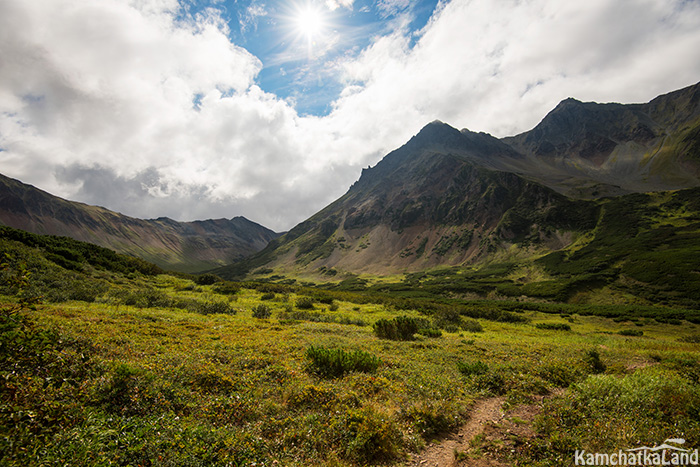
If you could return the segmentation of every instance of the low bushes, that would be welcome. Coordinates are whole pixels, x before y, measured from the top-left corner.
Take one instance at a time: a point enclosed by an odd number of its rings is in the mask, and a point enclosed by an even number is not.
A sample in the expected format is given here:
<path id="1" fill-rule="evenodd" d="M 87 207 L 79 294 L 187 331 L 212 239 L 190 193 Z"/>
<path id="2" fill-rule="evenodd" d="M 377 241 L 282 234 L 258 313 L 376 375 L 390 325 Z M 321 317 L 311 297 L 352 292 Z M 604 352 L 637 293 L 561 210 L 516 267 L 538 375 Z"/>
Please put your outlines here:
<path id="1" fill-rule="evenodd" d="M 405 316 L 399 316 L 389 320 L 385 319 L 381 319 L 376 322 L 373 327 L 375 335 L 380 338 L 395 340 L 413 340 L 414 336 L 419 330 L 419 326 L 416 319 Z"/>
<path id="2" fill-rule="evenodd" d="M 468 376 L 484 374 L 489 371 L 489 366 L 484 362 L 480 360 L 468 362 L 458 362 L 457 365 L 458 369 L 464 376 Z"/>
<path id="3" fill-rule="evenodd" d="M 700 435 L 700 387 L 672 371 L 660 368 L 650 368 L 627 375 L 597 375 L 588 377 L 585 381 L 571 386 L 565 395 L 547 403 L 538 424 L 539 431 L 544 435 L 541 449 L 549 452 L 549 458 L 569 459 L 574 449 L 584 449 L 591 452 L 615 452 L 621 446 L 653 446 L 673 434 L 683 434 L 683 438 L 694 440 Z"/>
<path id="4" fill-rule="evenodd" d="M 300 309 L 307 310 L 314 309 L 314 300 L 309 297 L 300 297 L 296 302 L 296 307 Z"/>
<path id="5" fill-rule="evenodd" d="M 349 352 L 341 349 L 310 346 L 306 351 L 306 356 L 309 361 L 307 368 L 308 372 L 324 378 L 337 378 L 351 372 L 363 372 L 370 373 L 375 372 L 381 363 L 380 359 L 374 355 L 360 350 Z"/>
<path id="6" fill-rule="evenodd" d="M 256 318 L 262 319 L 266 319 L 270 317 L 271 315 L 271 311 L 270 307 L 264 304 L 259 304 L 252 309 L 252 316 Z"/>
<path id="7" fill-rule="evenodd" d="M 569 325 L 565 323 L 539 323 L 534 326 L 539 329 L 550 330 L 570 331 L 571 329 L 570 325 Z"/>
<path id="8" fill-rule="evenodd" d="M 618 332 L 619 335 L 635 337 L 639 337 L 643 336 L 643 332 L 642 330 L 634 329 L 625 329 Z"/>

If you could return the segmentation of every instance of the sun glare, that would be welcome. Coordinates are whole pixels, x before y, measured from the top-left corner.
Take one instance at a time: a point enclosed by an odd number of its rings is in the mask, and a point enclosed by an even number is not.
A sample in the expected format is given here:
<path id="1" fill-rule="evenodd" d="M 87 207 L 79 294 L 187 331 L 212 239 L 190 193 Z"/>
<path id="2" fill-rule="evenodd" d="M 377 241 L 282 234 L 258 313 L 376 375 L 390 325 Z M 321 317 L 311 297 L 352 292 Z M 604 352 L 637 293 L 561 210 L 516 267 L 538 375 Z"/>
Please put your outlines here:
<path id="1" fill-rule="evenodd" d="M 323 17 L 320 11 L 308 6 L 307 7 L 299 11 L 296 20 L 297 26 L 300 32 L 306 36 L 310 40 L 321 33 L 324 25 Z"/>

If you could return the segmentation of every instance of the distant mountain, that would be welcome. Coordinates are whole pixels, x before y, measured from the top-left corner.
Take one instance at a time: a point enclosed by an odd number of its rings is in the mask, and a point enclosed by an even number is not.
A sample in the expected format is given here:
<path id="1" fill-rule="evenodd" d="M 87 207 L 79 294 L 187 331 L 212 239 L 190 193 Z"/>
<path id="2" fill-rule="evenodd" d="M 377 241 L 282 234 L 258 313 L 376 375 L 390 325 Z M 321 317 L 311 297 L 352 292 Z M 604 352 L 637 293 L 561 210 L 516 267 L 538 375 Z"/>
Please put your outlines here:
<path id="1" fill-rule="evenodd" d="M 224 277 L 240 277 L 257 269 L 284 275 L 366 273 L 383 275 L 426 270 L 430 268 L 532 259 L 558 251 L 565 251 L 582 238 L 594 237 L 602 219 L 610 224 L 611 205 L 618 211 L 626 204 L 611 204 L 594 198 L 640 192 L 673 190 L 700 186 L 700 84 L 660 97 L 647 104 L 630 105 L 582 103 L 569 98 L 561 103 L 533 130 L 514 137 L 499 139 L 487 134 L 455 129 L 439 121 L 430 123 L 402 147 L 386 155 L 375 167 L 363 170 L 361 177 L 342 197 L 267 246 L 264 250 L 234 265 L 215 270 Z M 637 210 L 658 209 L 637 200 Z"/>
<path id="2" fill-rule="evenodd" d="M 179 222 L 166 218 L 147 220 L 132 218 L 103 208 L 65 200 L 13 179 L 0 175 L 0 224 L 39 234 L 65 236 L 91 243 L 145 259 L 165 269 L 187 272 L 196 272 L 225 265 L 261 250 L 279 234 L 242 217 L 189 222 Z"/>

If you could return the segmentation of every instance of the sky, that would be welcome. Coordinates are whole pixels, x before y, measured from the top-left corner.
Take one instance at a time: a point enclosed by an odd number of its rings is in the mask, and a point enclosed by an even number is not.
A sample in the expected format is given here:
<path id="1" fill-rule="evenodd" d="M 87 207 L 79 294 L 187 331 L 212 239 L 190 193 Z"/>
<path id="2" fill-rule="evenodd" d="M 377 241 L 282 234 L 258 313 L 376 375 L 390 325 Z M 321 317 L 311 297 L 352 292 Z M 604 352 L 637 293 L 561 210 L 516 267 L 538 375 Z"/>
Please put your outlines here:
<path id="1" fill-rule="evenodd" d="M 345 193 L 365 167 L 372 166 L 433 120 L 502 137 L 531 130 L 559 101 L 571 96 L 582 101 L 637 103 L 700 81 L 700 0 L 288 0 L 0 0 L 0 172 L 64 198 L 102 206 L 134 217 L 190 220 L 242 216 L 279 232 L 288 230 Z"/>

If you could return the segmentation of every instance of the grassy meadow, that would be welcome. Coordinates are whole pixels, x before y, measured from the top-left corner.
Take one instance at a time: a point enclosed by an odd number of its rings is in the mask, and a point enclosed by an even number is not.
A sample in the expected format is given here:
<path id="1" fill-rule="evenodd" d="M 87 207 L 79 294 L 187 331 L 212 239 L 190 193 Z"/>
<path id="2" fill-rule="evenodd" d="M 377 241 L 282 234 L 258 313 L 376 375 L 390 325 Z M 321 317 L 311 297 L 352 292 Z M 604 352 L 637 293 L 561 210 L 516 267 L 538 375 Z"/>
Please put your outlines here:
<path id="1" fill-rule="evenodd" d="M 99 249 L 81 251 L 77 243 L 36 244 L 38 236 L 23 240 L 1 239 L 0 252 L 3 256 L 0 315 L 0 464 L 10 466 L 310 466 L 405 465 L 429 443 L 464 424 L 475 401 L 494 396 L 503 397 L 505 409 L 531 403 L 548 394 L 544 409 L 531 426 L 538 436 L 500 455 L 510 465 L 556 466 L 573 464 L 574 449 L 610 451 L 660 443 L 669 438 L 685 438 L 688 447 L 700 445 L 700 324 L 696 310 L 657 309 L 660 320 L 653 319 L 653 307 L 588 306 L 504 301 L 437 302 L 435 297 L 400 296 L 256 282 L 224 282 L 210 276 L 169 275 L 119 256 L 106 258 Z"/>

